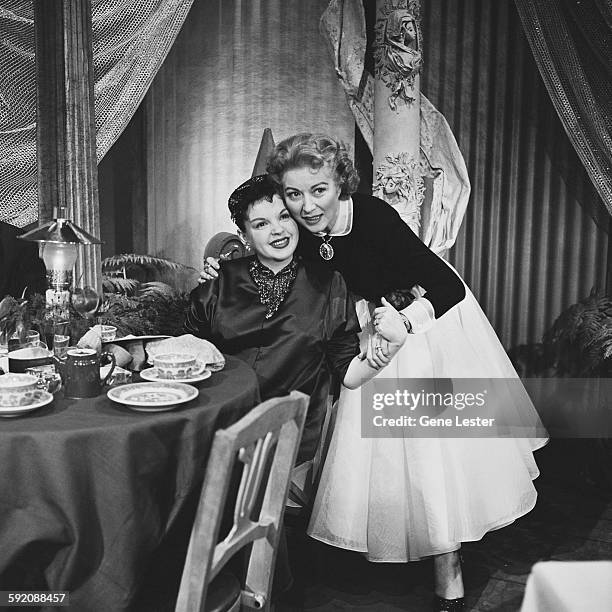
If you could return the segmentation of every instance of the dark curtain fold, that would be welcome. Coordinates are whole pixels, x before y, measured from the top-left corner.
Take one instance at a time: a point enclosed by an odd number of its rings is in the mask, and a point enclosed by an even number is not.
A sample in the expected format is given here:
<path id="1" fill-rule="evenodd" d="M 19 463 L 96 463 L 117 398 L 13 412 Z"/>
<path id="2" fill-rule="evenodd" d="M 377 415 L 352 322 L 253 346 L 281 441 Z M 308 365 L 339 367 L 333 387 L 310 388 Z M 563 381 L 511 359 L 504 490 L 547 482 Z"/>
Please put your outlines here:
<path id="1" fill-rule="evenodd" d="M 429 0 L 424 3 L 423 29 L 425 66 L 421 82 L 422 91 L 447 118 L 466 161 L 472 187 L 469 205 L 455 247 L 449 252 L 449 260 L 460 271 L 478 299 L 506 348 L 539 341 L 558 315 L 571 304 L 588 295 L 593 287 L 605 289 L 609 237 L 610 217 L 566 135 L 539 74 L 512 0 Z"/>
<path id="2" fill-rule="evenodd" d="M 515 0 L 525 33 L 539 70 L 558 115 L 570 140 L 607 208 L 612 214 L 612 0 Z"/>

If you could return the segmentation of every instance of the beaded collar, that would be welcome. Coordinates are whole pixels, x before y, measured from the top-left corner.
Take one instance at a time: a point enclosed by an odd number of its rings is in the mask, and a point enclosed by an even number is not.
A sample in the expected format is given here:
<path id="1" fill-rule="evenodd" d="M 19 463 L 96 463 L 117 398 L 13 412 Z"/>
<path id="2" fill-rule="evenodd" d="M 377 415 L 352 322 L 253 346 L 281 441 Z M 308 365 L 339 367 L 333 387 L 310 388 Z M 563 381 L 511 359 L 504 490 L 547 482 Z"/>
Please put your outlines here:
<path id="1" fill-rule="evenodd" d="M 265 266 L 255 257 L 249 266 L 249 272 L 251 276 L 258 288 L 260 300 L 267 310 L 265 317 L 267 319 L 271 318 L 276 312 L 291 289 L 297 275 L 298 264 L 295 256 L 291 262 L 276 274 L 271 270 Z"/>

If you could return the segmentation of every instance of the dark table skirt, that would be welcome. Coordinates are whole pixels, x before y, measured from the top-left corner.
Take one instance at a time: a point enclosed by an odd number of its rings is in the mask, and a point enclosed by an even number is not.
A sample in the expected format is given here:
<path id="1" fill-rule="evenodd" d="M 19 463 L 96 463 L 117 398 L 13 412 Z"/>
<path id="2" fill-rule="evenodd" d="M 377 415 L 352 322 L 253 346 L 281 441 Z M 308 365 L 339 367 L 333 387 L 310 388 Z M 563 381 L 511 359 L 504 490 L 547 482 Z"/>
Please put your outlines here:
<path id="1" fill-rule="evenodd" d="M 53 404 L 19 419 L 0 419 L 0 590 L 26 588 L 70 591 L 71 610 L 103 612 L 129 610 L 150 556 L 157 550 L 186 504 L 200 489 L 214 432 L 236 421 L 259 401 L 257 379 L 251 368 L 238 359 L 228 357 L 225 369 L 199 385 L 199 398 L 172 411 L 160 413 L 138 413 L 114 403 L 104 395 L 88 400 L 65 400 L 58 394 Z"/>

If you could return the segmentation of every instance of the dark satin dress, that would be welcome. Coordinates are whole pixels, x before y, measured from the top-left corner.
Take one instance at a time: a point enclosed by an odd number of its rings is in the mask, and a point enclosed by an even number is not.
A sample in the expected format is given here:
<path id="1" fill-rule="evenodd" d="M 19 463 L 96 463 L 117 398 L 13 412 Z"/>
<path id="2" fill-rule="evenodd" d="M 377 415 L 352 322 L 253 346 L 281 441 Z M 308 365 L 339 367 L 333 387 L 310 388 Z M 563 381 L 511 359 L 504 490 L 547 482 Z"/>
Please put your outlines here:
<path id="1" fill-rule="evenodd" d="M 185 326 L 188 332 L 211 341 L 223 352 L 239 357 L 253 367 L 258 377 L 262 399 L 283 395 L 293 390 L 298 390 L 310 395 L 309 409 L 297 463 L 313 458 L 325 414 L 326 401 L 333 374 L 342 380 L 352 359 L 358 354 L 359 346 L 357 334 L 360 330 L 352 300 L 341 275 L 314 262 L 298 262 L 297 275 L 291 288 L 278 309 L 270 318 L 266 318 L 267 308 L 261 302 L 257 286 L 248 270 L 253 257 L 220 263 L 222 268 L 218 279 L 193 289 Z"/>
<path id="2" fill-rule="evenodd" d="M 27 287 L 27 295 L 35 293 L 44 293 L 46 289 L 46 271 L 43 261 L 39 258 L 37 245 L 17 238 L 21 231 L 16 227 L 0 221 L 0 300 L 7 294 L 19 298 Z"/>

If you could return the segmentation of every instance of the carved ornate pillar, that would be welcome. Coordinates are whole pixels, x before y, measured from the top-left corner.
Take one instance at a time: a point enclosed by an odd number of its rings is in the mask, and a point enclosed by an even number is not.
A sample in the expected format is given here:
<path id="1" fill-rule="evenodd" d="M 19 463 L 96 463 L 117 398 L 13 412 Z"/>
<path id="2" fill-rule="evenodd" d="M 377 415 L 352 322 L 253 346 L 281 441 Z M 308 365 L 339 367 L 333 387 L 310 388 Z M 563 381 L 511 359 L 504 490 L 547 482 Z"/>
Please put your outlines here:
<path id="1" fill-rule="evenodd" d="M 374 166 L 373 194 L 385 200 L 397 210 L 405 222 L 420 236 L 421 208 L 424 195 L 424 185 L 419 164 L 420 130 L 420 69 L 422 65 L 419 0 L 377 0 L 375 35 L 375 85 L 373 162 Z"/>
<path id="2" fill-rule="evenodd" d="M 59 209 L 59 215 L 69 218 L 88 233 L 99 236 L 98 178 L 97 174 L 91 6 L 91 0 L 34 0 L 37 94 L 37 147 L 39 223 L 54 218 L 54 209 Z M 79 286 L 89 285 L 101 292 L 101 260 L 99 245 L 80 246 L 76 267 L 75 281 Z"/>

